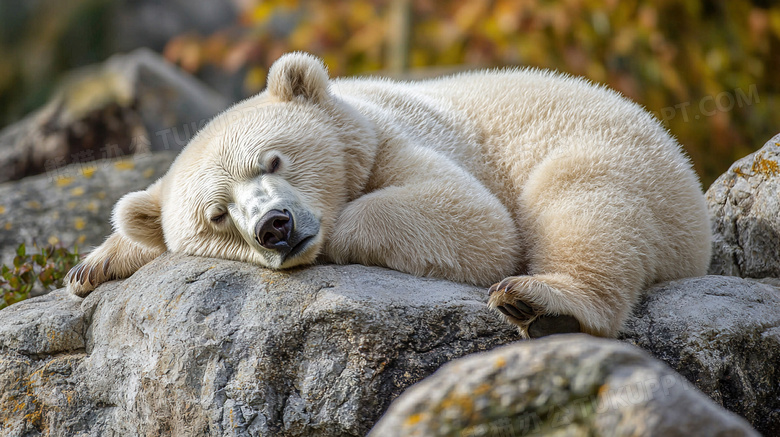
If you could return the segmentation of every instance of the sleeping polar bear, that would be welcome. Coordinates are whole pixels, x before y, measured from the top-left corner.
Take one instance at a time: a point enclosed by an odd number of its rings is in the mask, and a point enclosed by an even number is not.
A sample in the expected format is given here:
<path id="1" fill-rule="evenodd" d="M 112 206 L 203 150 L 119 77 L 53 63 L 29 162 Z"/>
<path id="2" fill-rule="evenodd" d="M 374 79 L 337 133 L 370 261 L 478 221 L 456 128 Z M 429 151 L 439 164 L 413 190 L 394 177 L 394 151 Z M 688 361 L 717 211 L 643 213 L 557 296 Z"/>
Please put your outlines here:
<path id="1" fill-rule="evenodd" d="M 574 330 L 602 336 L 615 336 L 644 287 L 660 281 L 705 274 L 710 256 L 710 231 L 707 210 L 698 179 L 677 143 L 652 116 L 616 93 L 582 80 L 537 70 L 483 71 L 412 83 L 367 78 L 330 80 L 321 61 L 305 53 L 283 55 L 270 69 L 267 89 L 216 117 L 184 149 L 164 176 L 145 190 L 125 195 L 116 205 L 113 217 L 115 232 L 68 274 L 69 289 L 83 297 L 104 281 L 127 277 L 165 251 L 239 260 L 274 269 L 321 262 L 352 263 L 384 266 L 404 272 L 491 287 L 488 304 L 530 338 Z"/>

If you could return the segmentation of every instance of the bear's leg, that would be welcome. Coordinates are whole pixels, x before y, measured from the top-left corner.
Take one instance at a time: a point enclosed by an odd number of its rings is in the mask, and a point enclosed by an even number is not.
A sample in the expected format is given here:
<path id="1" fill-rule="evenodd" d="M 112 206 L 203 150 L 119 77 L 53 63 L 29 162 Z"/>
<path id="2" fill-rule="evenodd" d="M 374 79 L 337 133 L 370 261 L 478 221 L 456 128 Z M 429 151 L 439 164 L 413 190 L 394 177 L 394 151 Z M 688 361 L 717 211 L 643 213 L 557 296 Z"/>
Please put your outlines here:
<path id="1" fill-rule="evenodd" d="M 601 336 L 614 336 L 620 328 L 646 281 L 652 274 L 652 263 L 654 256 L 653 238 L 661 239 L 653 218 L 641 199 L 612 188 L 575 184 L 568 187 L 549 185 L 540 192 L 538 197 L 526 196 L 525 228 L 532 238 L 529 254 L 528 275 L 508 277 L 490 288 L 489 306 L 501 312 L 509 322 L 518 326 L 522 335 L 534 337 L 566 332 L 584 332 Z"/>
<path id="2" fill-rule="evenodd" d="M 66 278 L 67 287 L 74 294 L 81 297 L 86 296 L 100 284 L 111 280 L 126 278 L 164 252 L 162 248 L 152 249 L 132 241 L 120 234 L 115 232 L 100 246 L 95 249 L 79 264 L 71 269 Z"/>
<path id="3" fill-rule="evenodd" d="M 442 159 L 437 164 L 435 179 L 419 178 L 412 183 L 395 185 L 376 190 L 349 203 L 337 219 L 325 250 L 326 257 L 333 262 L 383 266 L 415 275 L 441 278 L 484 286 L 488 286 L 496 280 L 516 271 L 519 262 L 520 246 L 516 225 L 505 207 L 484 187 L 463 171 L 446 171 L 446 162 Z"/>

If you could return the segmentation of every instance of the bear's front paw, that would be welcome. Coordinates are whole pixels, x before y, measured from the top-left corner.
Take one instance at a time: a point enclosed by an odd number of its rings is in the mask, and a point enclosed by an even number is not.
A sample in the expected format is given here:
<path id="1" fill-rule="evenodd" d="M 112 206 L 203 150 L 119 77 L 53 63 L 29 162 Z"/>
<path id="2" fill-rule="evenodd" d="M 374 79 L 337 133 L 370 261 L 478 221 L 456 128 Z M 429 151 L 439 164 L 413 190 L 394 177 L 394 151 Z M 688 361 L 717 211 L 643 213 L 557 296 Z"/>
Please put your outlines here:
<path id="1" fill-rule="evenodd" d="M 582 332 L 579 321 L 573 316 L 562 314 L 549 314 L 547 310 L 535 302 L 544 301 L 544 294 L 554 292 L 548 285 L 531 277 L 509 277 L 490 287 L 488 306 L 499 311 L 509 323 L 517 326 L 522 334 L 532 338 L 537 338 L 553 334 Z"/>
<path id="2" fill-rule="evenodd" d="M 110 264 L 110 258 L 106 258 L 97 262 L 88 258 L 72 268 L 66 276 L 66 283 L 69 291 L 79 297 L 85 297 L 90 293 L 99 285 L 109 279 L 108 276 Z"/>

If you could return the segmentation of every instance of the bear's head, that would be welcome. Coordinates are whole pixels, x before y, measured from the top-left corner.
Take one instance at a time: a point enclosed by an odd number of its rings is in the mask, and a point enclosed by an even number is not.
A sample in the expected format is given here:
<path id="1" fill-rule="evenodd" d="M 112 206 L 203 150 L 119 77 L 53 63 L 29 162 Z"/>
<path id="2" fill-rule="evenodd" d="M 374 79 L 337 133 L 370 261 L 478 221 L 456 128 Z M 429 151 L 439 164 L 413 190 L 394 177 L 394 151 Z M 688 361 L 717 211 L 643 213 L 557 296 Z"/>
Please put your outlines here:
<path id="1" fill-rule="evenodd" d="M 284 268 L 315 262 L 340 212 L 346 203 L 359 195 L 367 181 L 376 148 L 376 135 L 367 120 L 329 92 L 329 79 L 323 63 L 309 54 L 293 53 L 280 58 L 270 69 L 267 89 L 260 94 L 237 104 L 208 123 L 179 155 L 165 176 L 146 190 L 125 195 L 115 206 L 113 221 L 117 231 L 136 243 L 188 254 L 245 261 L 273 268 Z"/>

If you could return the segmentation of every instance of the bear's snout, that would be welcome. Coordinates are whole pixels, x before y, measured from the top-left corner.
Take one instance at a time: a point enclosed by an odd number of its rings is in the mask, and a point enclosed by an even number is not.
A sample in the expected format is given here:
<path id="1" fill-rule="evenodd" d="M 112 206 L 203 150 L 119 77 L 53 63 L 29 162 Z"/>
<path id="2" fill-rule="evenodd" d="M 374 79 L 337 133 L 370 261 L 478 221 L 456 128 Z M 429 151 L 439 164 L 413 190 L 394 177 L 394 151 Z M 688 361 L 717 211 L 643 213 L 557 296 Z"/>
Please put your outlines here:
<path id="1" fill-rule="evenodd" d="M 260 245 L 265 248 L 282 252 L 283 255 L 290 250 L 289 240 L 294 226 L 294 222 L 292 216 L 288 210 L 271 210 L 260 218 L 255 227 L 255 238 Z"/>

